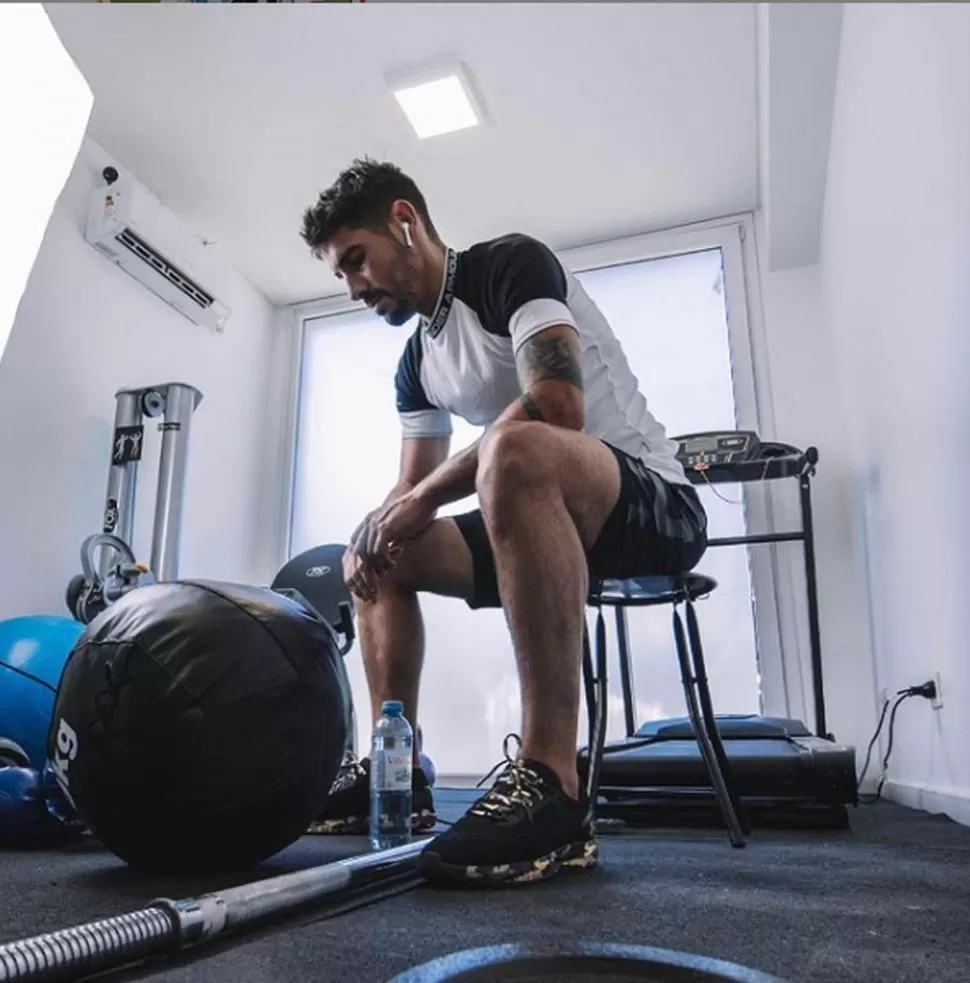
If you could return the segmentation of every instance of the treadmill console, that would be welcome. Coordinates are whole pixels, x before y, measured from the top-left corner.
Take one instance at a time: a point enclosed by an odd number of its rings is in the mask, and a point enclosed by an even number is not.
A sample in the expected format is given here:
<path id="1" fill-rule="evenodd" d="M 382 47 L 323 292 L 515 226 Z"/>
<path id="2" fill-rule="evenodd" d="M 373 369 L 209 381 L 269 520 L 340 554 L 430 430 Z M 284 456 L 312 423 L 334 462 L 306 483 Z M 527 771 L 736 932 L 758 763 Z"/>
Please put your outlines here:
<path id="1" fill-rule="evenodd" d="M 707 465 L 719 465 L 753 460 L 760 456 L 761 441 L 753 431 L 730 431 L 724 432 L 713 431 L 684 435 L 677 438 L 679 445 L 678 456 L 684 466 L 688 468 Z"/>
<path id="2" fill-rule="evenodd" d="M 753 467 L 763 466 L 772 459 L 783 458 L 797 458 L 802 452 L 790 444 L 763 441 L 753 430 L 699 432 L 676 437 L 678 444 L 677 456 L 686 471 L 698 473 L 714 470 L 726 474 L 733 473 L 742 476 Z"/>

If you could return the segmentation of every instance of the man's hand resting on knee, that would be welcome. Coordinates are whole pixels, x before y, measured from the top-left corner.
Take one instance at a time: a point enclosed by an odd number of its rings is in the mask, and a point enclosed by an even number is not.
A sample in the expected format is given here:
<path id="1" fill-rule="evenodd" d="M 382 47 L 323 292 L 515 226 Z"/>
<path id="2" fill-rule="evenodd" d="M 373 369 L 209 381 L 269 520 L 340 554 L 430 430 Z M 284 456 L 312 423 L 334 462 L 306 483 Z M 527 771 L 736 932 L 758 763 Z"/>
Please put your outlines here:
<path id="1" fill-rule="evenodd" d="M 377 582 L 396 562 L 406 543 L 421 533 L 434 518 L 435 508 L 411 488 L 390 499 L 379 508 L 369 513 L 355 531 L 343 558 L 344 579 L 351 592 L 364 601 L 372 600 L 376 594 Z"/>

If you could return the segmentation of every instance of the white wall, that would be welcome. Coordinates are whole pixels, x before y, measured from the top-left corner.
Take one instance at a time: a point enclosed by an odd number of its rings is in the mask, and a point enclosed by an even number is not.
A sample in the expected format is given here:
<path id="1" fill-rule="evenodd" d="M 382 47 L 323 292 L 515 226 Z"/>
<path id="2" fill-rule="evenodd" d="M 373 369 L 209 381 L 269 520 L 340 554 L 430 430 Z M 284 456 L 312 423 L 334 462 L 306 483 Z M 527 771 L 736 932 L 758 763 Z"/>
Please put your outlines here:
<path id="1" fill-rule="evenodd" d="M 0 369 L 0 540 L 3 544 L 0 618 L 30 613 L 66 613 L 62 595 L 71 576 L 79 570 L 78 549 L 85 536 L 101 528 L 116 389 L 176 380 L 196 385 L 205 394 L 193 422 L 187 477 L 180 575 L 266 582 L 278 557 L 278 497 L 283 403 L 278 377 L 286 359 L 274 331 L 275 310 L 262 295 L 226 264 L 225 281 L 232 315 L 222 335 L 192 325 L 86 244 L 82 234 L 87 199 L 110 157 L 88 139 L 58 203 L 30 278 Z M 148 425 L 144 460 L 139 479 L 135 548 L 148 561 L 157 468 L 158 434 Z"/>
<path id="2" fill-rule="evenodd" d="M 759 200 L 765 211 L 764 259 L 768 270 L 779 270 L 817 263 L 843 6 L 843 3 L 801 3 L 757 3 L 758 40 Z"/>
<path id="3" fill-rule="evenodd" d="M 816 264 L 765 273 L 763 262 L 761 282 L 776 434 L 771 435 L 800 447 L 817 446 L 820 458 L 812 489 L 819 614 L 827 729 L 838 741 L 855 746 L 860 767 L 878 719 L 869 629 L 869 610 L 862 544 L 854 503 L 854 465 L 846 435 L 845 419 L 823 297 L 820 267 Z M 814 715 L 803 552 L 798 544 L 775 547 L 780 588 L 778 602 L 782 617 L 784 664 L 789 706 L 768 708 L 769 712 L 785 712 L 814 726 Z M 776 529 L 797 529 L 801 520 L 796 482 L 772 482 L 772 500 Z M 763 225 L 757 223 L 759 244 L 763 243 Z"/>
<path id="4" fill-rule="evenodd" d="M 970 363 L 970 125 L 970 8 L 964 5 L 858 5 L 845 7 L 822 236 L 820 277 L 832 351 L 837 367 L 847 465 L 852 474 L 849 518 L 860 523 L 850 534 L 864 534 L 871 589 L 876 686 L 892 692 L 942 672 L 945 707 L 935 713 L 925 701 L 910 701 L 900 710 L 890 770 L 890 793 L 902 800 L 970 822 L 970 666 L 966 640 L 970 636 L 968 470 L 968 367 Z M 861 590 L 845 597 L 844 605 L 862 601 Z"/>

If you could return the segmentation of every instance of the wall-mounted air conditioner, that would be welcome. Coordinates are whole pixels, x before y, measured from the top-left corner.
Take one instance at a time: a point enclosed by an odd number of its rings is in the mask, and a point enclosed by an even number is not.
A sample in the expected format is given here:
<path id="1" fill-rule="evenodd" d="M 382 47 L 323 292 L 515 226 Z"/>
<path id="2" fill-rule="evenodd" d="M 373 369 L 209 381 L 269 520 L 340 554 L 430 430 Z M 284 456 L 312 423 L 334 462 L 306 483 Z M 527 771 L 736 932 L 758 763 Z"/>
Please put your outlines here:
<path id="1" fill-rule="evenodd" d="M 93 193 L 84 238 L 104 255 L 195 324 L 222 331 L 231 311 L 218 298 L 216 285 L 225 278 L 216 275 L 215 259 L 207 253 L 207 248 L 176 215 L 129 175 L 120 174 L 114 167 L 106 167 L 103 172 L 106 185 Z"/>

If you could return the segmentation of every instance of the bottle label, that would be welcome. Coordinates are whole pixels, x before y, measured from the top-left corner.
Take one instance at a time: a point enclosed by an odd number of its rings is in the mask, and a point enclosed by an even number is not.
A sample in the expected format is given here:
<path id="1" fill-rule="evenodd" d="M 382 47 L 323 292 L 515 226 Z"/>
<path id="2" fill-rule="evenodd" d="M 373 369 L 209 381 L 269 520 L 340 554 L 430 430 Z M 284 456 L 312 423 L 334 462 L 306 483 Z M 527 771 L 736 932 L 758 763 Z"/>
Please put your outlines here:
<path id="1" fill-rule="evenodd" d="M 378 790 L 383 791 L 410 791 L 412 787 L 412 754 L 410 749 L 402 750 L 386 750 L 382 752 L 383 758 L 383 767 L 379 776 Z"/>

